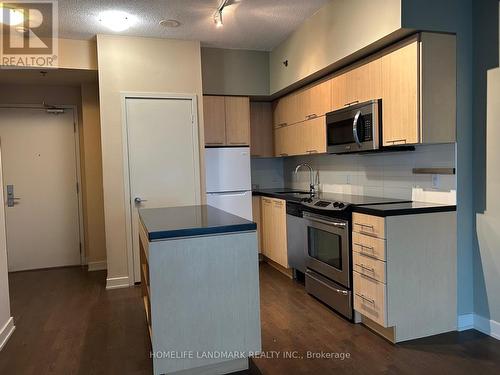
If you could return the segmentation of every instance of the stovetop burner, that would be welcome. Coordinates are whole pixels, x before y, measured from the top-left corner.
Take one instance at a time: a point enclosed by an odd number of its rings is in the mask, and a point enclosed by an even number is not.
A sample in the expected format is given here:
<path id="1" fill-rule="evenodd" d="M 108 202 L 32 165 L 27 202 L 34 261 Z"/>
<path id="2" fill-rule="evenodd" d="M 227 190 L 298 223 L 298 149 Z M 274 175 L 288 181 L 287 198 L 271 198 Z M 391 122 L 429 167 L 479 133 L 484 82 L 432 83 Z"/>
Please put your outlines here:
<path id="1" fill-rule="evenodd" d="M 406 200 L 364 196 L 344 194 L 326 193 L 322 193 L 318 196 L 304 198 L 300 201 L 304 206 L 319 210 L 330 211 L 345 211 L 351 209 L 353 206 L 370 205 L 406 202 Z"/>
<path id="2" fill-rule="evenodd" d="M 350 203 L 338 201 L 331 201 L 325 200 L 318 198 L 306 198 L 302 200 L 302 205 L 313 208 L 322 210 L 335 211 L 343 211 L 349 208 L 351 205 Z"/>

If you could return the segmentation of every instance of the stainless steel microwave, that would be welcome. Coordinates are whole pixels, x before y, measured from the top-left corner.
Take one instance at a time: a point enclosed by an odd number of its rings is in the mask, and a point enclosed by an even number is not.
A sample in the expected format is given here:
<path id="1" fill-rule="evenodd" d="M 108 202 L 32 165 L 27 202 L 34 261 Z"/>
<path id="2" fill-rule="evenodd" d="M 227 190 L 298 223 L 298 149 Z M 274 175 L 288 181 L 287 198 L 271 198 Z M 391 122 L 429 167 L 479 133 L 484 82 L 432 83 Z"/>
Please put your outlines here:
<path id="1" fill-rule="evenodd" d="M 331 112 L 326 114 L 327 148 L 328 153 L 338 153 L 361 152 L 380 149 L 380 135 L 382 100 L 378 99 L 362 103 L 355 104 L 345 108 Z"/>

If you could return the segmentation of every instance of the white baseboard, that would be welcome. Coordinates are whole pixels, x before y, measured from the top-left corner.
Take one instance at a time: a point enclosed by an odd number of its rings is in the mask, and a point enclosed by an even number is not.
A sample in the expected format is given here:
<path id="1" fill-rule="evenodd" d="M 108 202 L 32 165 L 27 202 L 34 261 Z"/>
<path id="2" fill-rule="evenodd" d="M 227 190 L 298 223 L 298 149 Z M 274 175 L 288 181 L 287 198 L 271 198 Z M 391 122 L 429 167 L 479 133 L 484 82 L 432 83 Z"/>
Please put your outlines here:
<path id="1" fill-rule="evenodd" d="M 95 271 L 106 270 L 107 268 L 107 261 L 105 260 L 101 261 L 88 262 L 88 271 L 90 272 Z"/>
<path id="2" fill-rule="evenodd" d="M 130 286 L 129 281 L 129 276 L 125 276 L 123 277 L 107 278 L 106 283 L 106 289 L 112 289 L 125 288 Z"/>
<path id="3" fill-rule="evenodd" d="M 477 330 L 498 340 L 500 340 L 500 323 L 496 321 L 486 318 L 476 314 L 466 314 L 458 316 L 458 326 L 457 330 L 460 331 L 473 328 Z"/>
<path id="4" fill-rule="evenodd" d="M 0 350 L 2 350 L 5 345 L 12 334 L 14 332 L 15 328 L 13 317 L 10 317 L 5 324 L 0 330 Z"/>
<path id="5" fill-rule="evenodd" d="M 474 327 L 474 314 L 471 313 L 469 314 L 458 315 L 457 329 L 458 331 L 462 331 L 475 328 Z"/>

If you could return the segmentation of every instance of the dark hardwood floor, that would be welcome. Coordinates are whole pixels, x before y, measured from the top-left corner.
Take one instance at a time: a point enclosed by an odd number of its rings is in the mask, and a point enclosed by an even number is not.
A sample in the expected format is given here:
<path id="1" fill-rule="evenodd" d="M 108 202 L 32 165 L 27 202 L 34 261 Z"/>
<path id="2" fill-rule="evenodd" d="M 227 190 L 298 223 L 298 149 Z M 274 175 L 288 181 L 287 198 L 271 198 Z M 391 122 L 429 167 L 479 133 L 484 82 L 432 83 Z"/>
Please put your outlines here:
<path id="1" fill-rule="evenodd" d="M 109 291 L 105 291 L 105 272 L 88 272 L 82 268 L 64 268 L 11 274 L 10 281 L 12 309 L 17 329 L 0 354 L 0 374 L 76 374 L 80 375 L 103 374 L 152 374 L 152 368 L 149 356 L 150 348 L 139 287 Z M 455 332 L 397 345 L 390 344 L 361 325 L 354 325 L 344 320 L 305 292 L 303 286 L 289 279 L 264 263 L 261 267 L 261 310 L 263 350 L 268 358 L 256 358 L 252 360 L 250 373 L 255 374 L 494 374 L 500 373 L 500 342 L 475 331 Z M 344 359 L 307 359 L 308 352 L 319 354 L 344 355 Z M 284 358 L 285 352 L 296 358 Z"/>

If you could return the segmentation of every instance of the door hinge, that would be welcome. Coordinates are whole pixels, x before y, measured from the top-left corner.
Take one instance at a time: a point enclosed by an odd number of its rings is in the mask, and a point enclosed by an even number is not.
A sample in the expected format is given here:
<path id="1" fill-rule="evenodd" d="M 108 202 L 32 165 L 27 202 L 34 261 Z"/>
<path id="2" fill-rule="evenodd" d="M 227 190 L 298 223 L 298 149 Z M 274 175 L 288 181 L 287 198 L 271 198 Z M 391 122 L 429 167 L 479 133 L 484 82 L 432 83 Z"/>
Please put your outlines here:
<path id="1" fill-rule="evenodd" d="M 79 193 L 79 184 L 80 183 L 76 182 L 76 191 L 78 195 Z"/>
<path id="2" fill-rule="evenodd" d="M 73 123 L 74 127 L 74 133 L 76 133 L 76 122 Z"/>
<path id="3" fill-rule="evenodd" d="M 80 241 L 79 246 L 80 256 L 82 253 L 82 244 Z"/>

